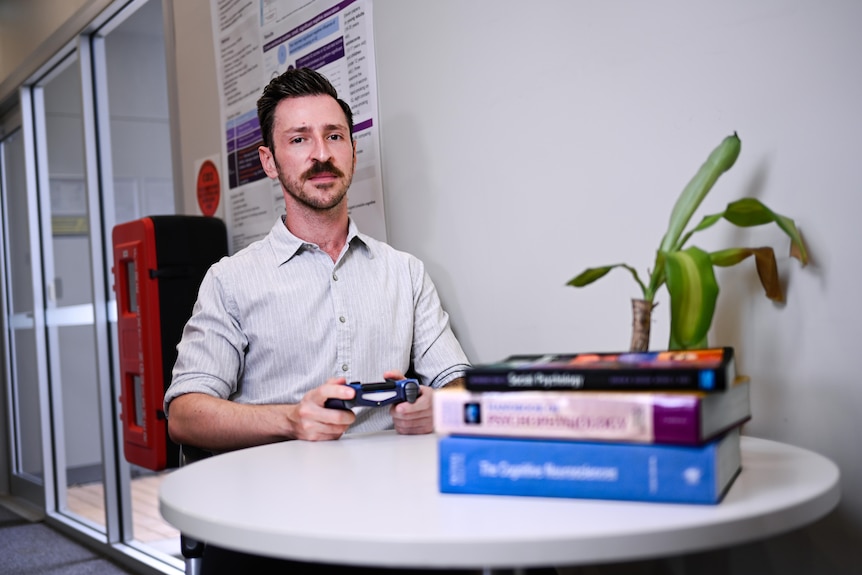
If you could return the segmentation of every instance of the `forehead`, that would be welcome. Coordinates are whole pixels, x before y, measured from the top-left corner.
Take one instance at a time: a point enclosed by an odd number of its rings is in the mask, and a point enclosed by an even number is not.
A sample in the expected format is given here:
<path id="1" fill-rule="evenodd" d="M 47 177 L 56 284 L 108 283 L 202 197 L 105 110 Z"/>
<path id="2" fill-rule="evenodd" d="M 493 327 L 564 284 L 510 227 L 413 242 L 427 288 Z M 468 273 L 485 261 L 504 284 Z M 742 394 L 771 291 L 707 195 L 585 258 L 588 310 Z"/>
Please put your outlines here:
<path id="1" fill-rule="evenodd" d="M 308 96 L 286 98 L 280 101 L 275 109 L 274 126 L 276 130 L 288 130 L 298 128 L 304 128 L 335 125 L 347 128 L 347 120 L 344 112 L 336 100 L 328 95 Z"/>

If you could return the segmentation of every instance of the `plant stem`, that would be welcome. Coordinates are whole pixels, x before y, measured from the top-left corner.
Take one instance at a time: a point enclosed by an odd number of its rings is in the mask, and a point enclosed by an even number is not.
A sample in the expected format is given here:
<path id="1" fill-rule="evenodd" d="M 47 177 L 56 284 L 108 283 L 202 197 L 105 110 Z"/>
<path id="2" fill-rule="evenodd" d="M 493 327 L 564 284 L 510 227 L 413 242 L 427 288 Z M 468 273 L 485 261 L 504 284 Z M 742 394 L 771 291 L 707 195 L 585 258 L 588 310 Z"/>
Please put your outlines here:
<path id="1" fill-rule="evenodd" d="M 638 299 L 632 299 L 632 311 L 633 315 L 632 332 L 632 337 L 630 345 L 630 351 L 635 352 L 643 352 L 648 351 L 649 347 L 651 320 L 651 313 L 654 306 L 653 301 Z"/>

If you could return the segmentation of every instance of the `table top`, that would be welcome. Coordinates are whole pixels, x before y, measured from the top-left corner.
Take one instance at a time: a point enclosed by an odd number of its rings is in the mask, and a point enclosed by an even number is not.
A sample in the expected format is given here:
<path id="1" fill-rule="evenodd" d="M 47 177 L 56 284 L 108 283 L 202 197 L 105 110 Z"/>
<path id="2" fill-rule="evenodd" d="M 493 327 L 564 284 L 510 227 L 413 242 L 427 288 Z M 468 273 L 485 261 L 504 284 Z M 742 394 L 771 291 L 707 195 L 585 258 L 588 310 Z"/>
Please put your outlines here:
<path id="1" fill-rule="evenodd" d="M 441 494 L 438 489 L 437 435 L 404 436 L 385 432 L 374 434 L 348 435 L 331 442 L 290 441 L 232 452 L 186 466 L 167 475 L 160 488 L 160 509 L 164 518 L 187 535 L 225 547 L 252 553 L 301 560 L 387 567 L 482 568 L 570 565 L 642 559 L 713 549 L 756 540 L 801 527 L 825 515 L 837 505 L 840 496 L 838 468 L 832 461 L 811 451 L 769 440 L 742 437 L 743 470 L 719 505 L 661 504 L 598 500 L 451 494 Z"/>

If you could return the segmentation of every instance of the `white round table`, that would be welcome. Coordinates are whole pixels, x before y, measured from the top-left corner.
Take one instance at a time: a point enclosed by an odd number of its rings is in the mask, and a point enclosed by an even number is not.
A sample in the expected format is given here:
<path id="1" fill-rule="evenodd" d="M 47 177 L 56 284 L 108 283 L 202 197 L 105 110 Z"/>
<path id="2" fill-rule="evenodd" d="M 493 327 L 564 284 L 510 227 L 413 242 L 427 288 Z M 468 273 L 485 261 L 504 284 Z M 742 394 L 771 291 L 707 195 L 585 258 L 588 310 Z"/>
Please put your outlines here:
<path id="1" fill-rule="evenodd" d="M 160 510 L 165 519 L 186 535 L 231 549 L 297 560 L 389 567 L 478 568 L 508 568 L 612 562 L 668 556 L 729 546 L 768 537 L 806 525 L 830 512 L 839 502 L 839 469 L 829 459 L 804 449 L 772 441 L 747 437 L 742 438 L 743 470 L 719 505 L 687 505 L 548 498 L 447 494 L 438 493 L 437 435 L 407 436 L 385 433 L 349 436 L 330 442 L 291 441 L 227 453 L 183 467 L 167 476 L 160 487 Z"/>

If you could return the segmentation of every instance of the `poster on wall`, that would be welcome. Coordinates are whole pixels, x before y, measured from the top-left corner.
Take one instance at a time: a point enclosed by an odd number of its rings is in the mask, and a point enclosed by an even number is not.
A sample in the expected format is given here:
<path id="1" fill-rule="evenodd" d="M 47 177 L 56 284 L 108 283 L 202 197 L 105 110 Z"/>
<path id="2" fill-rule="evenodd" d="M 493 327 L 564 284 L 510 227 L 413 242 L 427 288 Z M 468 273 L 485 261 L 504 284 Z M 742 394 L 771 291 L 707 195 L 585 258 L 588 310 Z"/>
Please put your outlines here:
<path id="1" fill-rule="evenodd" d="M 371 0 L 257 0 L 253 1 L 211 0 L 211 6 L 222 124 L 222 184 L 225 219 L 230 237 L 231 254 L 266 235 L 278 216 L 284 215 L 284 202 L 280 185 L 266 176 L 259 162 L 258 147 L 263 143 L 256 110 L 256 102 L 266 84 L 273 78 L 291 67 L 308 67 L 319 71 L 331 81 L 341 98 L 350 104 L 354 117 L 354 136 L 357 148 L 357 165 L 347 199 L 350 216 L 364 233 L 386 241 L 380 154 L 375 65 L 373 47 Z"/>

